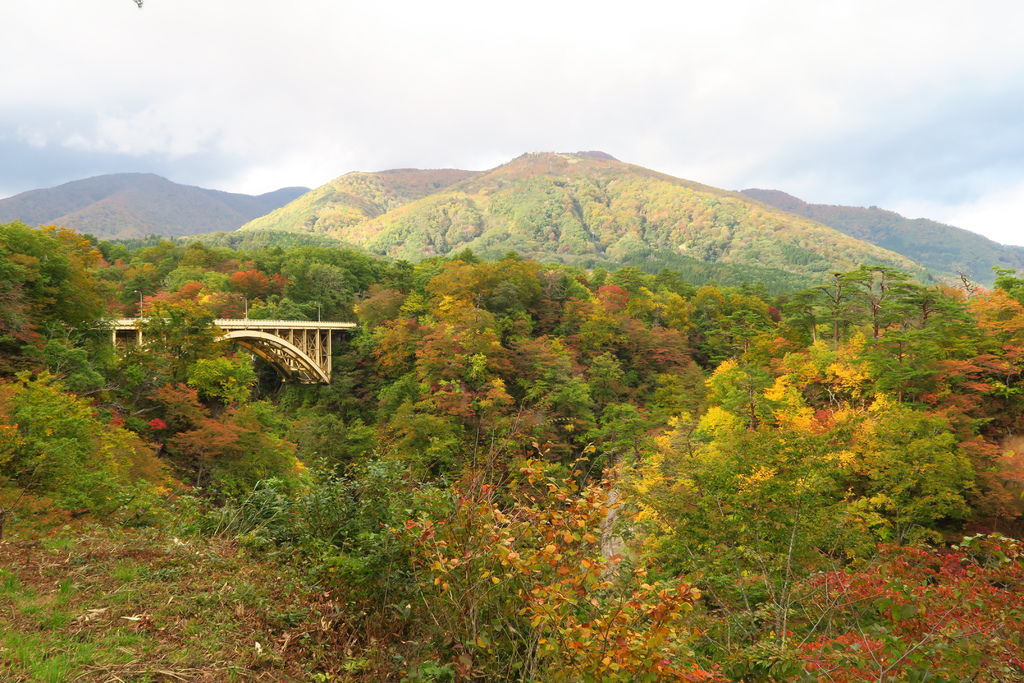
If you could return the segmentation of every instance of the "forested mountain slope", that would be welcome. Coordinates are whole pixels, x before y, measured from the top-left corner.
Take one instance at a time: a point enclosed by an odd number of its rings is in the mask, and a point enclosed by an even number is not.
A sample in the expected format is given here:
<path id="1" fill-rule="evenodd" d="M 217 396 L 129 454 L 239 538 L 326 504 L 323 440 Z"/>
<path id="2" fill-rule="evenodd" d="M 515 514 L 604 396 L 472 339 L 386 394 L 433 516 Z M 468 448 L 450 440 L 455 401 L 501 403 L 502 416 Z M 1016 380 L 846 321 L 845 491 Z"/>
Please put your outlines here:
<path id="1" fill-rule="evenodd" d="M 232 230 L 253 218 L 263 215 L 303 194 L 307 189 L 298 187 L 284 188 L 257 196 L 232 193 L 178 184 L 154 174 L 125 173 L 99 176 L 70 182 L 57 187 L 27 191 L 0 201 L 0 222 L 19 220 L 31 225 L 59 225 L 106 239 L 136 238 L 156 234 L 172 237 L 221 230 Z"/>
<path id="2" fill-rule="evenodd" d="M 909 219 L 895 212 L 875 207 L 811 204 L 781 191 L 750 188 L 741 193 L 782 210 L 804 216 L 834 228 L 846 234 L 901 254 L 926 267 L 952 276 L 962 271 L 981 284 L 991 285 L 995 277 L 992 267 L 1000 267 L 1016 270 L 1024 268 L 1024 247 L 1003 245 L 970 231 L 923 218 Z"/>
<path id="3" fill-rule="evenodd" d="M 831 270 L 853 268 L 860 264 L 880 264 L 918 272 L 919 268 L 911 260 L 855 239 L 813 221 L 751 201 L 746 196 L 669 176 L 597 153 L 561 154 L 526 154 L 490 171 L 472 174 L 414 200 L 386 192 L 384 180 L 397 171 L 378 174 L 350 174 L 242 228 L 272 227 L 297 231 L 323 231 L 350 244 L 384 255 L 414 260 L 469 248 L 482 255 L 497 256 L 512 250 L 529 257 L 588 266 L 614 264 L 681 266 L 694 263 L 742 265 L 814 278 Z M 328 213 L 311 211 L 319 197 L 343 196 Z M 359 193 L 350 189 L 357 183 L 363 188 Z"/>
<path id="4" fill-rule="evenodd" d="M 333 232 L 380 215 L 475 175 L 475 172 L 452 169 L 427 170 L 413 169 L 393 169 L 374 173 L 356 172 L 346 174 L 299 197 L 287 205 L 251 221 L 242 227 L 246 230 L 273 230 L 306 231 L 321 233 Z"/>

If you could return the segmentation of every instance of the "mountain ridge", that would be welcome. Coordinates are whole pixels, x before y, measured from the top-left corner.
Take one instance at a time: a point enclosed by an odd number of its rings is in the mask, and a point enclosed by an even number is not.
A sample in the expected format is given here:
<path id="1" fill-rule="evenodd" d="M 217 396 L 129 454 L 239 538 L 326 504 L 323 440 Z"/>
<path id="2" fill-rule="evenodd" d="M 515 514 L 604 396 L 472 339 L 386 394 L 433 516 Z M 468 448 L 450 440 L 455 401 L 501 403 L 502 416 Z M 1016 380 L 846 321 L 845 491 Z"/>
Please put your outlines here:
<path id="1" fill-rule="evenodd" d="M 965 229 L 924 218 L 907 218 L 896 212 L 875 206 L 863 207 L 811 203 L 779 190 L 750 188 L 742 190 L 743 194 L 771 206 L 815 220 L 851 236 L 901 254 L 948 277 L 953 277 L 962 272 L 979 283 L 990 286 L 994 279 L 993 266 L 1019 270 L 1024 269 L 1024 247 L 1005 245 Z"/>
<path id="2" fill-rule="evenodd" d="M 153 173 L 120 173 L 103 175 L 71 181 L 55 187 L 31 190 L 0 200 L 0 222 L 19 220 L 31 225 L 58 224 L 105 239 L 137 238 L 153 234 L 175 237 L 219 230 L 231 230 L 304 194 L 308 188 L 296 187 L 282 188 L 259 195 L 248 195 L 179 184 Z"/>

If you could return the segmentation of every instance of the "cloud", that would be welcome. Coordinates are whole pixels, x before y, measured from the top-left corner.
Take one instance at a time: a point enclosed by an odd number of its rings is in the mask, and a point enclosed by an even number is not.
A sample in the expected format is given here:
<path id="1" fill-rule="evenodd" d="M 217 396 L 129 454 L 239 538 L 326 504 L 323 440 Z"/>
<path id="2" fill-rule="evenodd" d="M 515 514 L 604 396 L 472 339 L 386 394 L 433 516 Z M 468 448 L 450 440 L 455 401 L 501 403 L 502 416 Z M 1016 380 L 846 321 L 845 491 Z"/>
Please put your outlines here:
<path id="1" fill-rule="evenodd" d="M 991 238 L 1003 243 L 1024 246 L 1024 180 L 1011 185 L 988 192 L 973 201 L 951 208 L 944 214 L 948 216 L 947 222 L 972 231 L 983 232 Z"/>
<path id="2" fill-rule="evenodd" d="M 172 159 L 159 154 L 122 155 L 117 153 L 78 149 L 72 146 L 48 145 L 38 146 L 25 140 L 0 138 L 0 157 L 5 161 L 0 166 L 0 197 L 6 197 L 28 189 L 54 186 L 73 180 L 108 173 L 135 172 L 155 173 L 179 182 L 209 187 L 216 186 L 217 180 L 235 172 L 240 160 L 213 154 L 202 154 Z"/>
<path id="3" fill-rule="evenodd" d="M 53 179 L 72 169 L 103 173 L 121 158 L 124 167 L 173 174 L 175 180 L 255 193 L 290 184 L 316 185 L 347 171 L 403 166 L 488 168 L 526 151 L 603 149 L 625 160 L 722 187 L 778 187 L 813 201 L 965 207 L 1023 179 L 1020 93 L 1024 92 L 1024 44 L 1018 36 L 1024 4 L 1001 0 L 970 7 L 950 0 L 840 3 L 810 1 L 693 3 L 545 2 L 526 0 L 510 5 L 461 1 L 372 3 L 332 0 L 285 3 L 274 0 L 148 0 L 141 12 L 128 0 L 99 3 L 52 0 L 22 4 L 6 16 L 6 60 L 18 55 L 17 68 L 0 69 L 0 140 L 37 150 L 34 173 L 0 179 L 0 189 L 37 187 L 46 163 L 55 163 Z"/>
<path id="4" fill-rule="evenodd" d="M 1024 246 L 1024 184 L 1023 180 L 1003 186 L 998 186 L 965 203 L 953 204 L 937 202 L 907 202 L 893 207 L 908 217 L 925 217 L 986 235 L 995 241 L 1005 244 Z"/>
<path id="5" fill-rule="evenodd" d="M 820 195 L 862 193 L 861 200 L 896 201 L 907 195 L 941 197 L 951 202 L 967 201 L 987 191 L 1008 177 L 1024 177 L 1024 128 L 1019 117 L 1024 114 L 1024 92 L 979 92 L 967 84 L 957 90 L 938 93 L 912 93 L 885 103 L 887 111 L 863 119 L 840 135 L 812 141 L 765 161 L 766 173 L 788 174 L 826 199 L 840 199 Z"/>

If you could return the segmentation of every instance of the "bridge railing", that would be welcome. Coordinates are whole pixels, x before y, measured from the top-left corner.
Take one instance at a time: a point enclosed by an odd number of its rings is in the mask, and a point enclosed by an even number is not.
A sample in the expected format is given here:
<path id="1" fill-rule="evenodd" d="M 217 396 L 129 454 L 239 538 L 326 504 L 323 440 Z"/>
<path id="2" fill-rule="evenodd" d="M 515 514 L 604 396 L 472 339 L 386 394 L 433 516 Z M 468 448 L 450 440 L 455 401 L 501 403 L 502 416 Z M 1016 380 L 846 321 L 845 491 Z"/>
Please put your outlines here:
<path id="1" fill-rule="evenodd" d="M 283 320 L 277 319 L 263 320 L 241 318 L 243 319 L 216 319 L 212 322 L 215 326 L 227 329 L 250 328 L 299 329 L 354 329 L 358 326 L 356 322 L 327 321 Z M 147 321 L 149 318 L 125 318 L 110 320 L 110 327 L 121 330 L 134 329 L 140 321 Z"/>

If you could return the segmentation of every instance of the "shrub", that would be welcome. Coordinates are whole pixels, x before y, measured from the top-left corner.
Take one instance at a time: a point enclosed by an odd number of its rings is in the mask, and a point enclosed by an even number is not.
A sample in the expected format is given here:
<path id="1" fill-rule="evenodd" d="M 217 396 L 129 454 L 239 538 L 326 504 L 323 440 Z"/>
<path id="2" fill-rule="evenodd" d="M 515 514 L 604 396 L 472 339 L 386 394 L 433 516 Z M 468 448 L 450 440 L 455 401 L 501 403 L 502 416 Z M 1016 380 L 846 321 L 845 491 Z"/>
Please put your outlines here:
<path id="1" fill-rule="evenodd" d="M 31 381 L 24 375 L 16 382 L 0 385 L 0 437 L 5 443 L 0 443 L 0 475 L 10 478 L 18 485 L 47 493 L 64 509 L 107 513 L 127 505 L 146 506 L 169 480 L 153 449 L 133 433 L 100 420 L 86 401 L 65 391 L 63 386 L 47 374 Z"/>

